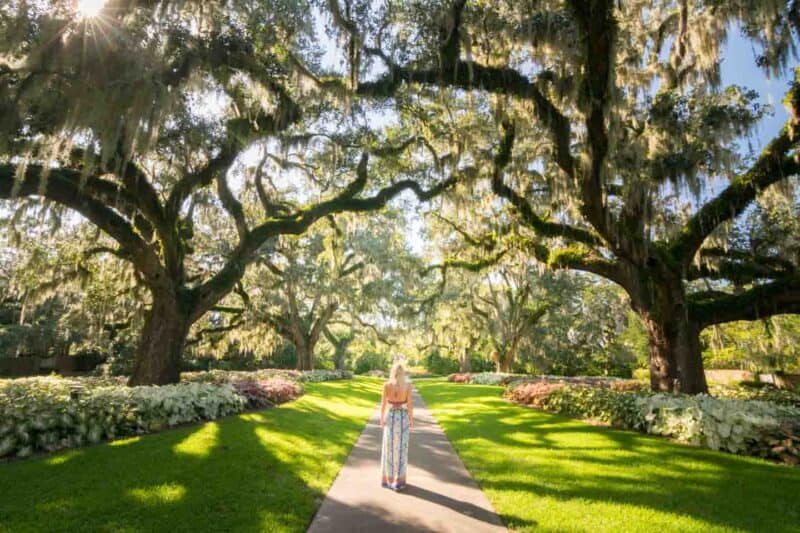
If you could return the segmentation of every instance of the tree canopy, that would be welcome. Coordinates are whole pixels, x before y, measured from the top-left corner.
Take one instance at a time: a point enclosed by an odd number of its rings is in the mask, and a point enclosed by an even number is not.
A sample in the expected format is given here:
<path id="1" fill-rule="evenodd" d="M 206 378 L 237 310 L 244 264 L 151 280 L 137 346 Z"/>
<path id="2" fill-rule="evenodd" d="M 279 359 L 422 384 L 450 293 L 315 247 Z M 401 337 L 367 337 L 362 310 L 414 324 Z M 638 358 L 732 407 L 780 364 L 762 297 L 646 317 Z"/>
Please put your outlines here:
<path id="1" fill-rule="evenodd" d="M 722 85 L 722 45 L 736 33 L 754 48 L 754 63 L 768 77 L 794 67 L 800 6 L 781 0 L 654 0 L 396 1 L 339 0 L 218 2 L 107 0 L 96 14 L 77 12 L 73 1 L 55 0 L 34 3 L 12 0 L 0 10 L 0 197 L 10 199 L 9 228 L 36 210 L 60 220 L 73 211 L 102 232 L 80 253 L 115 257 L 129 265 L 147 300 L 131 383 L 163 383 L 178 380 L 182 352 L 205 328 L 192 325 L 216 312 L 235 318 L 211 325 L 219 332 L 243 324 L 237 304 L 298 344 L 314 344 L 323 336 L 335 346 L 350 334 L 325 328 L 347 299 L 320 287 L 343 289 L 358 273 L 354 265 L 381 259 L 376 246 L 356 259 L 349 244 L 322 244 L 321 223 L 342 224 L 342 214 L 381 210 L 405 192 L 434 203 L 425 221 L 440 245 L 420 277 L 411 259 L 402 267 L 405 305 L 379 311 L 385 317 L 412 310 L 428 319 L 453 270 L 523 269 L 535 264 L 590 273 L 621 286 L 648 333 L 651 384 L 654 389 L 705 392 L 701 331 L 726 323 L 800 311 L 797 127 L 800 114 L 800 80 L 786 88 L 787 124 L 758 152 L 747 141 L 770 110 L 748 87 Z M 482 289 L 450 298 L 454 318 L 466 308 L 506 355 L 546 317 L 545 309 L 529 305 L 528 278 L 507 283 L 503 298 L 492 292 L 492 276 Z M 514 313 L 523 321 L 505 341 L 493 330 Z M 601 327 L 582 333 L 602 344 L 609 340 Z M 297 245 L 307 250 L 309 263 L 292 263 Z M 349 308 L 345 322 L 375 323 Z M 264 299 L 254 302 L 248 292 L 260 284 Z M 468 336 L 459 339 L 462 359 L 471 344 Z M 325 267 L 322 252 L 339 256 Z M 391 283 L 384 283 L 380 295 L 393 294 Z M 342 69 L 325 54 L 343 58 Z M 265 275 L 247 280 L 248 269 Z"/>

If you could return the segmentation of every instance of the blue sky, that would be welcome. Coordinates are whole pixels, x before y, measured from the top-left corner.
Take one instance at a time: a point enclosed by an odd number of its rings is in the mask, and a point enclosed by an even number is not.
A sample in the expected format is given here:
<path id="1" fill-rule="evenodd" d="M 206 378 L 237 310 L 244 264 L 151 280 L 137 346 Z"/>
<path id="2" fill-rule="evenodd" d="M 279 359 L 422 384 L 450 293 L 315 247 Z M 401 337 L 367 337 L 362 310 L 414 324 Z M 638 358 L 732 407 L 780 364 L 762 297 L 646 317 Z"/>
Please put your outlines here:
<path id="1" fill-rule="evenodd" d="M 756 139 L 759 143 L 753 148 L 760 148 L 766 145 L 779 131 L 788 118 L 788 113 L 781 103 L 788 87 L 793 74 L 790 70 L 779 78 L 767 79 L 763 71 L 755 67 L 755 54 L 751 44 L 741 37 L 737 31 L 733 31 L 724 49 L 721 72 L 723 84 L 728 85 L 734 84 L 755 90 L 761 95 L 761 102 L 771 104 L 773 108 L 774 114 L 763 119 L 757 131 Z"/>

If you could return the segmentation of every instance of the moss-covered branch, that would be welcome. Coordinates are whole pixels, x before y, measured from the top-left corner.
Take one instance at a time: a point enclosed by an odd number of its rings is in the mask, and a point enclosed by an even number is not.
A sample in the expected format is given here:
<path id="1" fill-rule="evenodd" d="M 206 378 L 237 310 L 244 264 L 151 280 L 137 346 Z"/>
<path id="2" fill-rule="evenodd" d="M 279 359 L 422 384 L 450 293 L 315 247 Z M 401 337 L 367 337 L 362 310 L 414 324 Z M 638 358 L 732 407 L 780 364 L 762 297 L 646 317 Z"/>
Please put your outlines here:
<path id="1" fill-rule="evenodd" d="M 561 237 L 592 246 L 601 245 L 599 237 L 586 230 L 565 224 L 555 223 L 547 221 L 538 216 L 528 201 L 504 182 L 503 177 L 503 171 L 510 161 L 514 142 L 515 131 L 513 124 L 507 123 L 504 127 L 504 135 L 494 160 L 494 166 L 492 180 L 492 189 L 494 193 L 508 201 L 512 205 L 522 221 L 542 237 Z"/>
<path id="2" fill-rule="evenodd" d="M 778 257 L 764 256 L 741 250 L 725 250 L 718 248 L 709 248 L 700 250 L 701 259 L 710 260 L 698 266 L 692 266 L 687 271 L 686 279 L 691 281 L 705 278 L 727 280 L 740 285 L 751 283 L 755 281 L 789 277 L 795 275 L 797 271 L 797 267 L 787 260 Z"/>
<path id="3" fill-rule="evenodd" d="M 21 179 L 16 179 L 17 168 L 12 165 L 0 165 L 0 198 L 8 198 L 23 196 L 41 196 L 78 212 L 118 242 L 124 255 L 129 257 L 136 267 L 152 282 L 161 277 L 163 269 L 155 253 L 142 238 L 133 225 L 117 212 L 130 213 L 132 219 L 138 215 L 134 205 L 124 198 L 124 193 L 115 184 L 91 177 L 83 180 L 80 172 L 62 168 L 50 169 L 46 178 L 42 177 L 43 169 L 37 165 L 29 165 Z M 120 195 L 116 204 L 110 194 L 114 190 L 119 191 Z"/>
<path id="4" fill-rule="evenodd" d="M 571 0 L 568 4 L 575 15 L 582 34 L 582 41 L 584 48 L 586 72 L 581 87 L 581 99 L 587 107 L 585 123 L 590 154 L 591 166 L 587 169 L 582 169 L 580 177 L 582 205 L 581 210 L 584 216 L 603 237 L 618 248 L 615 232 L 611 231 L 612 218 L 606 207 L 603 191 L 604 187 L 606 159 L 608 155 L 609 142 L 606 119 L 613 83 L 614 55 L 614 44 L 617 33 L 617 24 L 613 17 L 614 2 L 610 0 Z"/>
<path id="5" fill-rule="evenodd" d="M 555 147 L 556 161 L 561 169 L 570 177 L 574 175 L 575 161 L 570 149 L 571 141 L 571 129 L 570 122 L 563 114 L 531 80 L 515 69 L 486 66 L 472 61 L 457 60 L 454 64 L 443 69 L 435 68 L 430 69 L 395 66 L 385 75 L 374 81 L 360 83 L 356 93 L 362 96 L 376 98 L 387 98 L 393 96 L 403 83 L 453 87 L 468 90 L 478 90 L 518 97 L 532 102 L 534 115 L 546 128 Z"/>
<path id="6" fill-rule="evenodd" d="M 792 115 L 777 137 L 773 139 L 750 169 L 738 176 L 715 198 L 703 206 L 685 225 L 671 246 L 671 255 L 686 266 L 692 261 L 696 253 L 707 237 L 723 222 L 734 219 L 743 212 L 763 189 L 799 173 L 800 169 L 795 152 L 799 138 L 796 133 L 798 112 L 793 110 Z M 784 99 L 791 108 L 800 98 L 800 82 L 795 81 Z M 800 76 L 800 68 L 796 75 Z"/>
<path id="7" fill-rule="evenodd" d="M 304 232 L 316 221 L 329 215 L 344 212 L 360 212 L 375 211 L 385 207 L 390 200 L 405 191 L 412 191 L 420 201 L 427 201 L 442 193 L 456 183 L 457 177 L 452 177 L 428 189 L 424 189 L 418 182 L 411 180 L 402 180 L 380 190 L 372 196 L 364 197 L 359 196 L 367 185 L 367 155 L 364 154 L 358 166 L 357 177 L 338 194 L 332 198 L 307 207 L 289 215 L 273 217 L 252 229 L 236 248 L 220 271 L 206 282 L 192 290 L 193 316 L 199 316 L 227 294 L 244 273 L 246 267 L 252 260 L 257 250 L 267 239 L 280 235 L 296 235 Z"/>
<path id="8" fill-rule="evenodd" d="M 756 286 L 737 294 L 713 294 L 703 293 L 691 294 L 688 298 L 690 318 L 698 323 L 702 328 L 717 324 L 741 320 L 755 320 L 779 314 L 794 313 L 800 313 L 800 277 L 796 276 Z"/>

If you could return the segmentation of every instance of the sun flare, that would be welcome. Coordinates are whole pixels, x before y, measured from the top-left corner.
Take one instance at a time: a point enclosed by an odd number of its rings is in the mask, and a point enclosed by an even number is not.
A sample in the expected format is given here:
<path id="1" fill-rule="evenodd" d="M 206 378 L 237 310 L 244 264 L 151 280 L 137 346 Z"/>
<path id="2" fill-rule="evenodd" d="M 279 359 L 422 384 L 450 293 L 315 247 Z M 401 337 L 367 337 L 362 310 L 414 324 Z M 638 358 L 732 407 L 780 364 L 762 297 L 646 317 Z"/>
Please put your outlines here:
<path id="1" fill-rule="evenodd" d="M 104 5 L 106 0 L 78 0 L 77 5 L 77 13 L 82 18 L 92 18 L 98 16 Z"/>

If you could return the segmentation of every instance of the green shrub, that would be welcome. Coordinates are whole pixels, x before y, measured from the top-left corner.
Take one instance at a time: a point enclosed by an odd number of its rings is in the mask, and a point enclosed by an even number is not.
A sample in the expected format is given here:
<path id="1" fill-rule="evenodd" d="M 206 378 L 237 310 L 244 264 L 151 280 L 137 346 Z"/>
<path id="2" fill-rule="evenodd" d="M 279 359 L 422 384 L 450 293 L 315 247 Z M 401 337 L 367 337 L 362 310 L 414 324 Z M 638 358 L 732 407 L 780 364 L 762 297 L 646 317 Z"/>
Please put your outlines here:
<path id="1" fill-rule="evenodd" d="M 496 364 L 488 358 L 483 356 L 476 352 L 472 352 L 469 354 L 470 366 L 470 370 L 477 373 L 488 372 L 492 372 L 496 369 Z"/>
<path id="2" fill-rule="evenodd" d="M 384 371 L 388 369 L 389 365 L 389 359 L 388 355 L 382 352 L 367 350 L 357 357 L 354 362 L 354 372 L 357 374 L 364 374 L 372 370 L 380 370 Z"/>
<path id="3" fill-rule="evenodd" d="M 800 458 L 800 408 L 764 401 L 717 398 L 706 395 L 655 394 L 648 391 L 616 390 L 610 386 L 597 386 L 540 381 L 519 381 L 507 387 L 506 396 L 516 402 L 533 406 L 548 411 L 576 417 L 599 420 L 617 426 L 663 436 L 693 445 L 740 454 L 760 456 L 796 464 Z"/>
<path id="4" fill-rule="evenodd" d="M 680 441 L 717 450 L 724 450 L 733 453 L 775 457 L 774 442 L 782 440 L 784 431 L 800 418 L 800 409 L 763 401 L 724 399 L 703 395 L 690 396 L 686 395 L 656 394 L 638 399 L 640 415 L 644 418 L 637 423 L 647 432 L 670 437 Z M 795 461 L 800 454 L 794 453 Z"/>
<path id="5" fill-rule="evenodd" d="M 430 373 L 440 375 L 447 375 L 459 371 L 459 363 L 455 359 L 444 357 L 437 351 L 432 351 L 425 359 L 425 367 Z"/>
<path id="6" fill-rule="evenodd" d="M 184 383 L 175 385 L 138 387 L 81 385 L 78 380 L 52 378 L 33 378 L 5 381 L 0 387 L 0 456 L 13 455 L 23 457 L 37 451 L 49 451 L 154 431 L 184 423 L 212 419 L 243 411 L 247 402 L 230 384 Z"/>

